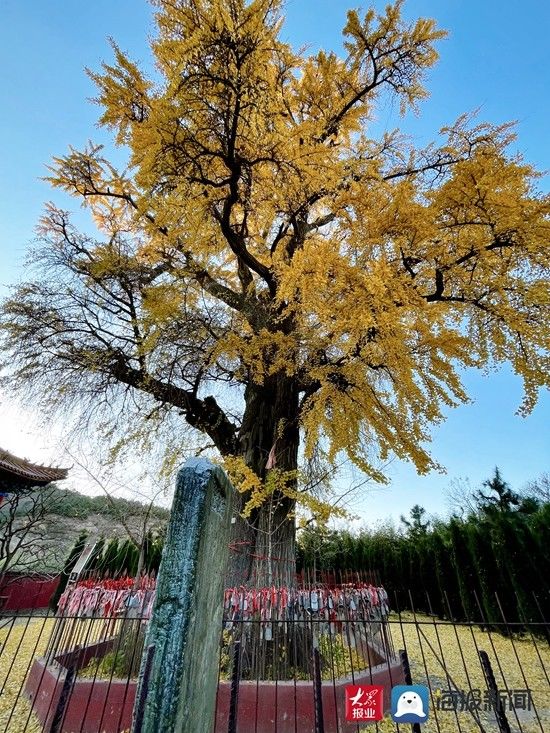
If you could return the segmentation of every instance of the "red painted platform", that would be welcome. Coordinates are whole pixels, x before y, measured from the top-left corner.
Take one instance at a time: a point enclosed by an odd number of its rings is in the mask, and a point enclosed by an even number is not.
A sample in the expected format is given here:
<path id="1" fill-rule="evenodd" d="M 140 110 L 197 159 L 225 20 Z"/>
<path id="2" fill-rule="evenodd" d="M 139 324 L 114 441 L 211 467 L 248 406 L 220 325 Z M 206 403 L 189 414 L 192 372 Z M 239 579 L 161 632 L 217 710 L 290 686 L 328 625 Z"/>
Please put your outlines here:
<path id="1" fill-rule="evenodd" d="M 241 733 L 288 733 L 314 733 L 314 706 L 313 685 L 311 681 L 256 682 L 242 681 L 239 688 L 237 730 Z M 118 733 L 130 729 L 136 689 L 136 681 L 77 679 L 70 697 L 62 729 L 63 733 Z M 365 672 L 322 684 L 322 693 L 325 733 L 343 733 L 355 730 L 356 724 L 345 723 L 345 706 L 344 687 L 349 684 L 382 684 L 385 689 L 384 706 L 389 709 L 391 686 L 405 683 L 399 660 L 388 662 L 383 661 Z M 51 725 L 66 674 L 67 655 L 48 664 L 44 658 L 35 659 L 26 682 L 25 692 L 45 730 Z M 215 733 L 226 733 L 230 698 L 230 682 L 221 681 L 218 686 Z M 79 652 L 78 666 L 82 667 L 99 651 L 95 646 Z"/>

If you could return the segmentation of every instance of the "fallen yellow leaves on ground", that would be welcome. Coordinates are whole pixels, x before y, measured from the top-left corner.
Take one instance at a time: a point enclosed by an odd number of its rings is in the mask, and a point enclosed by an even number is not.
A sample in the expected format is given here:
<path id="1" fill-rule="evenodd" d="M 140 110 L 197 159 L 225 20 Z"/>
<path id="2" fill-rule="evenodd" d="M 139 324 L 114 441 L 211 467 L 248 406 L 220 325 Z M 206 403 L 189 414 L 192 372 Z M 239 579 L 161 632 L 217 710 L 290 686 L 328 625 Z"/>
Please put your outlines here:
<path id="1" fill-rule="evenodd" d="M 478 654 L 479 650 L 486 651 L 490 659 L 499 690 L 530 690 L 534 705 L 531 710 L 506 711 L 512 729 L 533 733 L 544 733 L 550 729 L 550 649 L 546 641 L 526 635 L 511 638 L 459 624 L 442 623 L 425 616 L 413 617 L 411 613 L 392 617 L 390 627 L 395 650 L 406 649 L 409 657 L 413 683 L 429 686 L 431 693 L 430 720 L 422 727 L 423 733 L 476 733 L 481 729 L 472 714 L 466 710 L 457 712 L 438 709 L 437 701 L 443 691 L 451 689 L 462 691 L 479 690 L 482 698 L 486 686 Z M 41 733 L 41 728 L 22 692 L 25 679 L 34 657 L 43 655 L 53 628 L 53 619 L 38 618 L 7 620 L 0 632 L 0 733 Z M 488 733 L 498 732 L 493 713 L 482 709 L 477 714 L 484 730 Z M 381 723 L 364 728 L 365 733 L 397 733 L 397 726 L 388 718 Z"/>
<path id="2" fill-rule="evenodd" d="M 23 617 L 16 619 L 4 619 L 4 626 L 0 628 L 0 731 L 10 733 L 41 733 L 42 728 L 32 711 L 23 693 L 24 682 L 34 658 L 43 654 L 53 628 L 53 619 Z"/>
<path id="3" fill-rule="evenodd" d="M 486 685 L 478 653 L 481 649 L 488 654 L 499 691 L 530 689 L 533 703 L 531 710 L 511 710 L 506 704 L 506 712 L 511 728 L 529 733 L 545 733 L 550 730 L 550 648 L 544 639 L 534 639 L 531 635 L 525 634 L 511 638 L 464 625 L 438 622 L 429 617 L 409 614 L 392 617 L 391 630 L 395 650 L 407 649 L 413 683 L 428 686 L 430 690 L 430 719 L 422 727 L 423 733 L 473 733 L 481 730 L 471 712 L 437 709 L 442 692 L 451 689 L 461 691 L 479 690 L 482 703 L 476 716 L 487 733 L 499 732 L 493 712 L 484 709 L 483 698 Z M 379 733 L 397 733 L 398 727 L 389 717 L 377 726 Z M 364 727 L 365 733 L 372 733 L 376 726 Z M 409 729 L 407 725 L 401 725 L 400 730 Z"/>

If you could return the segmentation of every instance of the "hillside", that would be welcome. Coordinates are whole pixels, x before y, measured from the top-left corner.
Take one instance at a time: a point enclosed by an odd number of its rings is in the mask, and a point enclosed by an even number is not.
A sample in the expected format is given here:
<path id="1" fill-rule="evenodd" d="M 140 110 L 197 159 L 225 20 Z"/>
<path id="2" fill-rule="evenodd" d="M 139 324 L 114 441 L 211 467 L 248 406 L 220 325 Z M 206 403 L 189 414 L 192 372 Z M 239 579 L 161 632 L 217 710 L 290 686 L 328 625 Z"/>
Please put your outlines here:
<path id="1" fill-rule="evenodd" d="M 97 496 L 87 496 L 75 491 L 60 488 L 53 484 L 44 489 L 38 490 L 46 494 L 47 510 L 31 529 L 25 543 L 29 545 L 25 561 L 23 557 L 12 569 L 31 571 L 57 572 L 61 569 L 71 548 L 82 531 L 86 532 L 90 538 L 114 538 L 127 539 L 128 535 L 125 526 L 137 537 L 142 537 L 144 522 L 149 507 L 141 502 L 120 498 L 109 498 L 103 495 Z M 162 532 L 167 523 L 170 511 L 158 506 L 151 506 L 147 520 L 147 528 L 155 532 Z M 16 521 L 20 527 L 27 521 L 28 514 L 38 493 L 34 492 L 20 500 L 17 507 Z M 0 535 L 7 530 L 6 514 L 8 508 L 0 506 Z"/>

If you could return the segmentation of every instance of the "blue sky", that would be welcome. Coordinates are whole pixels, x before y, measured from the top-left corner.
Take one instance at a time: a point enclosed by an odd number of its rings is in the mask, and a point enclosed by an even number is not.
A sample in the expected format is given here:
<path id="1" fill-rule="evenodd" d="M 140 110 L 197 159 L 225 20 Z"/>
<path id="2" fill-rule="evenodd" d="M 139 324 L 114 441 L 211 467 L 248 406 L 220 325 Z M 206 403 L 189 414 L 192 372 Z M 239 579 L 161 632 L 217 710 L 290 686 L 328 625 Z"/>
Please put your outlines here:
<path id="1" fill-rule="evenodd" d="M 80 147 L 90 140 L 108 142 L 104 132 L 94 127 L 99 110 L 86 100 L 95 93 L 83 67 L 97 68 L 101 59 L 111 58 L 107 38 L 111 36 L 136 59 L 149 63 L 148 39 L 154 31 L 150 6 L 143 0 L 96 0 L 92 3 L 57 0 L 1 0 L 0 11 L 0 291 L 24 276 L 23 259 L 44 202 L 51 199 L 68 205 L 40 179 L 51 156 L 63 153 L 69 144 Z M 422 146 L 434 138 L 440 127 L 466 112 L 480 107 L 480 118 L 497 123 L 518 120 L 518 148 L 539 170 L 550 170 L 550 151 L 547 140 L 550 76 L 548 30 L 550 23 L 550 5 L 539 0 L 525 0 L 521 4 L 491 0 L 410 0 L 405 6 L 406 17 L 433 16 L 451 35 L 439 44 L 441 60 L 427 77 L 431 97 L 422 105 L 420 116 L 399 120 L 394 104 L 380 110 L 374 129 L 392 128 L 398 124 Z M 444 489 L 454 477 L 468 477 L 474 485 L 488 477 L 497 463 L 515 488 L 550 468 L 550 398 L 544 393 L 534 413 L 524 420 L 514 414 L 521 400 L 521 383 L 507 370 L 485 377 L 470 372 L 464 377 L 474 403 L 451 411 L 445 424 L 434 430 L 432 453 L 447 469 L 447 475 L 416 476 L 411 468 L 395 462 L 390 468 L 391 486 L 366 492 L 353 508 L 366 521 L 375 521 L 390 515 L 397 517 L 415 503 L 422 503 L 429 511 L 443 513 L 446 508 Z M 348 3 L 341 0 L 289 0 L 284 36 L 297 46 L 341 48 L 341 32 Z M 53 445 L 33 432 L 33 413 L 5 400 L 0 401 L 0 445 L 46 461 L 55 455 Z M 539 186 L 548 189 L 548 177 Z"/>

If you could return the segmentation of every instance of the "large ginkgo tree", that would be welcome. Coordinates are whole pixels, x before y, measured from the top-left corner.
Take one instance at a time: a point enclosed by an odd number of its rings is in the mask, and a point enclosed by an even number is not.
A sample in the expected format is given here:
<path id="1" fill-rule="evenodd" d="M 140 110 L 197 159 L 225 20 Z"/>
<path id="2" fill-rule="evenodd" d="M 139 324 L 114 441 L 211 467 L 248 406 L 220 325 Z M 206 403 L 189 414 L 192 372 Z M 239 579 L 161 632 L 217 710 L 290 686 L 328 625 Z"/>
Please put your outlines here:
<path id="1" fill-rule="evenodd" d="M 5 301 L 2 314 L 4 370 L 10 389 L 74 411 L 108 433 L 111 412 L 127 415 L 129 437 L 169 419 L 190 426 L 220 453 L 243 494 L 248 524 L 243 533 L 256 582 L 291 581 L 297 502 L 322 515 L 326 507 L 303 489 L 299 464 L 315 456 L 334 466 L 344 456 L 374 480 L 384 480 L 378 466 L 390 455 L 411 461 L 421 473 L 435 465 L 426 448 L 430 426 L 442 418 L 442 408 L 467 400 L 459 375 L 460 369 L 509 362 L 524 381 L 526 413 L 549 380 L 549 199 L 536 192 L 537 172 L 509 150 L 512 128 L 475 123 L 465 116 L 443 131 L 442 142 L 417 150 L 396 131 L 373 138 L 369 125 L 378 106 L 395 97 L 404 113 L 425 98 L 424 75 L 438 58 L 433 45 L 445 35 L 432 20 L 404 21 L 399 0 L 380 13 L 349 11 L 345 28 L 345 54 L 298 52 L 281 39 L 281 0 L 156 0 L 155 72 L 149 77 L 113 43 L 114 60 L 92 74 L 102 112 L 100 120 L 127 155 L 128 165 L 120 170 L 95 145 L 53 159 L 50 181 L 92 212 L 98 230 L 94 236 L 76 230 L 68 212 L 49 204 L 40 226 L 40 243 L 31 256 L 35 274 Z"/>

